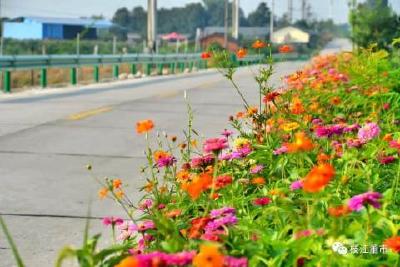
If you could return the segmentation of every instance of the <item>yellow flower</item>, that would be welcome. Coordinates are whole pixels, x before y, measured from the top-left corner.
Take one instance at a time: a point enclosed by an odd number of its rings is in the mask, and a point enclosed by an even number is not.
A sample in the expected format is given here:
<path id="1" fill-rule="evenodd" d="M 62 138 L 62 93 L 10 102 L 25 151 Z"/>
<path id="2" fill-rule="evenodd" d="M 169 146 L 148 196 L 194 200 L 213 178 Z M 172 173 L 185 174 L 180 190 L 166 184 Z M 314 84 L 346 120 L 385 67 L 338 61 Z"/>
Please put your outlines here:
<path id="1" fill-rule="evenodd" d="M 282 125 L 282 129 L 287 132 L 293 131 L 294 130 L 300 127 L 300 125 L 298 123 L 294 122 L 289 122 L 291 123 L 286 123 Z"/>
<path id="2" fill-rule="evenodd" d="M 249 145 L 250 143 L 251 142 L 247 139 L 243 138 L 237 138 L 234 142 L 235 147 L 237 148 L 241 148 L 245 146 L 245 145 Z"/>

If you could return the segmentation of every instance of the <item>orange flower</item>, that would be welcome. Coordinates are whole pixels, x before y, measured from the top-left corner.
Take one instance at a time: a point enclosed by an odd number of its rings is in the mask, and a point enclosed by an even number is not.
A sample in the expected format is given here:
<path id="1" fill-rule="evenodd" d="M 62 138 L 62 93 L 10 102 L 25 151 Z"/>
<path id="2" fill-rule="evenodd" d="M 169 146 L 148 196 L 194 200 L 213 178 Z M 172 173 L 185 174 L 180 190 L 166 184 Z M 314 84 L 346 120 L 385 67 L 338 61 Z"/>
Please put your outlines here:
<path id="1" fill-rule="evenodd" d="M 252 45 L 253 48 L 256 49 L 261 49 L 266 47 L 267 45 L 266 43 L 260 40 L 256 40 Z"/>
<path id="2" fill-rule="evenodd" d="M 99 190 L 98 195 L 100 199 L 105 199 L 103 198 L 107 197 L 108 193 L 108 189 L 107 188 L 103 188 Z"/>
<path id="3" fill-rule="evenodd" d="M 294 50 L 293 46 L 287 45 L 283 45 L 279 47 L 279 52 L 282 53 L 290 53 L 294 51 Z"/>
<path id="4" fill-rule="evenodd" d="M 124 196 L 125 195 L 123 191 L 121 190 L 116 192 L 115 193 L 117 199 L 122 199 Z"/>
<path id="5" fill-rule="evenodd" d="M 323 163 L 330 160 L 330 156 L 325 154 L 326 153 L 319 153 L 317 157 L 318 163 Z"/>
<path id="6" fill-rule="evenodd" d="M 394 236 L 390 238 L 389 238 L 384 241 L 384 244 L 395 252 L 400 253 L 400 236 Z"/>
<path id="7" fill-rule="evenodd" d="M 219 249 L 217 245 L 201 245 L 199 254 L 196 255 L 193 260 L 193 266 L 196 267 L 223 267 L 224 265 L 224 255 L 220 253 Z"/>
<path id="8" fill-rule="evenodd" d="M 148 132 L 154 128 L 154 124 L 152 120 L 143 120 L 136 123 L 136 129 L 137 133 L 141 134 L 144 133 Z"/>
<path id="9" fill-rule="evenodd" d="M 211 219 L 207 217 L 199 217 L 201 218 L 196 218 L 191 221 L 191 226 L 188 233 L 188 238 L 193 239 L 199 238 L 204 230 L 204 228 L 208 223 Z"/>
<path id="10" fill-rule="evenodd" d="M 321 191 L 329 182 L 334 175 L 335 175 L 335 171 L 333 166 L 329 164 L 325 163 L 314 167 L 310 172 L 305 178 L 303 184 L 303 188 L 305 192 L 307 192 L 312 193 Z"/>
<path id="11" fill-rule="evenodd" d="M 384 135 L 383 140 L 389 142 L 393 141 L 393 137 L 392 134 L 385 134 L 385 137 Z"/>
<path id="12" fill-rule="evenodd" d="M 249 107 L 247 110 L 247 116 L 249 117 L 257 113 L 258 112 L 258 108 L 256 107 Z"/>
<path id="13" fill-rule="evenodd" d="M 160 150 L 159 151 L 155 151 L 153 155 L 153 157 L 155 161 L 159 161 L 161 159 L 166 158 L 170 156 L 170 154 L 164 151 Z"/>
<path id="14" fill-rule="evenodd" d="M 121 187 L 122 183 L 121 179 L 117 179 L 113 180 L 113 188 L 115 189 L 119 189 Z"/>
<path id="15" fill-rule="evenodd" d="M 237 57 L 239 58 L 243 58 L 247 56 L 247 49 L 244 48 L 240 48 L 236 53 Z"/>
<path id="16" fill-rule="evenodd" d="M 154 183 L 153 182 L 149 182 L 144 186 L 144 190 L 149 193 L 153 190 L 154 186 Z"/>
<path id="17" fill-rule="evenodd" d="M 236 118 L 238 119 L 243 118 L 245 114 L 243 113 L 245 112 L 240 111 L 236 113 Z"/>
<path id="18" fill-rule="evenodd" d="M 252 184 L 257 185 L 264 185 L 266 183 L 264 178 L 262 177 L 256 177 L 252 179 L 251 182 Z"/>
<path id="19" fill-rule="evenodd" d="M 336 96 L 337 97 L 333 97 L 331 100 L 331 104 L 336 105 L 340 104 L 341 102 L 341 101 L 340 97 Z"/>
<path id="20" fill-rule="evenodd" d="M 213 180 L 213 178 L 210 174 L 206 173 L 204 173 L 192 178 L 194 179 L 190 182 L 186 182 L 181 184 L 181 186 L 182 190 L 187 191 L 187 192 L 192 199 L 195 200 L 201 195 L 201 193 L 208 189 L 211 185 Z"/>
<path id="21" fill-rule="evenodd" d="M 177 175 L 177 181 L 179 182 L 184 181 L 188 181 L 190 177 L 190 173 L 189 172 L 185 170 L 182 170 L 178 172 Z"/>
<path id="22" fill-rule="evenodd" d="M 181 215 L 182 211 L 179 209 L 174 209 L 176 210 L 172 210 L 166 213 L 165 216 L 169 218 L 175 218 Z"/>
<path id="23" fill-rule="evenodd" d="M 314 146 L 311 139 L 307 137 L 307 135 L 303 132 L 299 132 L 295 134 L 295 141 L 286 145 L 288 148 L 289 153 L 295 153 L 301 151 L 308 151 L 313 149 L 315 147 Z"/>
<path id="24" fill-rule="evenodd" d="M 348 207 L 347 205 L 339 205 L 341 206 L 333 207 L 328 208 L 328 214 L 333 217 L 339 217 L 344 216 L 350 213 L 351 211 Z"/>
<path id="25" fill-rule="evenodd" d="M 212 56 L 210 52 L 204 52 L 201 54 L 201 58 L 204 59 L 208 59 L 212 57 L 210 56 Z"/>
<path id="26" fill-rule="evenodd" d="M 295 97 L 297 98 L 294 98 L 290 108 L 291 113 L 297 115 L 304 113 L 305 110 L 303 106 L 302 102 L 299 98 Z"/>
<path id="27" fill-rule="evenodd" d="M 139 264 L 139 262 L 135 257 L 131 256 L 129 257 L 128 257 L 124 259 L 118 264 L 114 267 L 140 267 Z"/>

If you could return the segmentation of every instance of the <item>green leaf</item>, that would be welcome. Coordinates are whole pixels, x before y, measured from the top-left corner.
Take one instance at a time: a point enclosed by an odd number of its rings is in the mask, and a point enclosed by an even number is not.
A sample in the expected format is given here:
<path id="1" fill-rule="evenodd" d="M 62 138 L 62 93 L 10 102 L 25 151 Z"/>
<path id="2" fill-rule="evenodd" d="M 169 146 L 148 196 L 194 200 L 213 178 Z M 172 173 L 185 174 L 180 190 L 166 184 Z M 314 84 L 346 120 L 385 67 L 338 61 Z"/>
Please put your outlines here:
<path id="1" fill-rule="evenodd" d="M 12 252 L 15 258 L 18 267 L 23 267 L 25 266 L 19 253 L 16 245 L 13 240 L 11 235 L 1 215 L 0 217 L 0 224 L 3 231 L 10 246 L 12 250 Z"/>

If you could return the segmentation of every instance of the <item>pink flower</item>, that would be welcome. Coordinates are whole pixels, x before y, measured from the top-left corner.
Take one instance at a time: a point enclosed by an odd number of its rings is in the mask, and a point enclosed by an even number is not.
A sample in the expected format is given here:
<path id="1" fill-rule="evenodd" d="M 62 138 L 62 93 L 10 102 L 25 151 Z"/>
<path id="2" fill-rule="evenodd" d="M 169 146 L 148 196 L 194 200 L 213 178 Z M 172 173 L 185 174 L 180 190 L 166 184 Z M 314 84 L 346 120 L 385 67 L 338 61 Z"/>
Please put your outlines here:
<path id="1" fill-rule="evenodd" d="M 373 206 L 375 208 L 380 208 L 382 204 L 378 203 L 380 198 L 381 200 L 382 196 L 379 192 L 368 192 L 354 196 L 349 200 L 348 205 L 349 209 L 353 211 L 361 211 L 364 206 L 368 204 Z"/>
<path id="2" fill-rule="evenodd" d="M 263 172 L 261 171 L 265 168 L 264 167 L 263 165 L 255 165 L 257 166 L 253 166 L 250 170 L 250 173 L 253 174 L 257 174 L 261 172 Z"/>
<path id="3" fill-rule="evenodd" d="M 293 191 L 298 190 L 303 188 L 303 182 L 302 180 L 298 180 L 298 181 L 293 182 L 290 187 L 291 190 Z"/>
<path id="4" fill-rule="evenodd" d="M 207 139 L 204 144 L 203 148 L 206 153 L 218 153 L 223 150 L 223 149 L 228 148 L 228 142 L 226 138 L 210 138 L 212 139 Z"/>
<path id="5" fill-rule="evenodd" d="M 129 230 L 134 231 L 140 232 L 144 232 L 151 229 L 155 229 L 156 228 L 154 222 L 150 220 L 146 220 L 148 221 L 145 221 L 136 225 L 136 224 L 131 225 L 129 226 Z"/>
<path id="6" fill-rule="evenodd" d="M 381 164 L 385 165 L 393 163 L 396 159 L 394 156 L 390 156 L 380 155 L 378 156 L 378 160 Z"/>
<path id="7" fill-rule="evenodd" d="M 385 110 L 389 110 L 390 108 L 390 103 L 384 103 L 383 106 L 384 111 Z"/>
<path id="8" fill-rule="evenodd" d="M 379 126 L 375 123 L 368 123 L 358 130 L 358 139 L 362 140 L 361 141 L 366 143 L 367 142 L 373 139 L 378 136 L 379 136 L 380 132 L 380 130 Z"/>
<path id="9" fill-rule="evenodd" d="M 107 226 L 112 225 L 112 226 L 116 225 L 120 225 L 124 223 L 124 220 L 122 218 L 116 217 L 104 217 L 102 222 L 103 224 L 103 225 Z"/>
<path id="10" fill-rule="evenodd" d="M 271 199 L 267 197 L 261 197 L 263 198 L 258 198 L 253 201 L 253 204 L 259 206 L 263 206 L 268 205 L 271 201 Z"/>
<path id="11" fill-rule="evenodd" d="M 206 155 L 192 158 L 191 163 L 191 167 L 196 168 L 204 168 L 208 166 L 213 164 L 215 159 L 214 160 L 214 156 L 212 154 L 208 154 Z"/>
<path id="12" fill-rule="evenodd" d="M 229 267 L 247 267 L 248 265 L 248 259 L 244 257 L 240 258 L 236 258 L 229 256 L 225 256 L 224 261 L 224 266 Z"/>
<path id="13" fill-rule="evenodd" d="M 230 131 L 226 129 L 220 134 L 226 137 L 227 138 L 233 134 L 233 131 Z"/>
<path id="14" fill-rule="evenodd" d="M 273 154 L 276 155 L 280 155 L 288 152 L 288 147 L 284 145 L 279 148 L 273 151 Z"/>
<path id="15" fill-rule="evenodd" d="M 153 205 L 153 201 L 150 199 L 146 199 L 139 205 L 139 209 L 142 211 L 146 210 L 147 209 L 151 209 Z"/>
<path id="16" fill-rule="evenodd" d="M 393 142 L 392 140 L 389 144 L 389 147 L 397 149 L 400 151 L 400 141 L 393 140 Z"/>
<path id="17" fill-rule="evenodd" d="M 168 167 L 174 165 L 177 161 L 175 157 L 170 155 L 163 157 L 157 160 L 157 167 L 161 168 L 164 167 Z"/>

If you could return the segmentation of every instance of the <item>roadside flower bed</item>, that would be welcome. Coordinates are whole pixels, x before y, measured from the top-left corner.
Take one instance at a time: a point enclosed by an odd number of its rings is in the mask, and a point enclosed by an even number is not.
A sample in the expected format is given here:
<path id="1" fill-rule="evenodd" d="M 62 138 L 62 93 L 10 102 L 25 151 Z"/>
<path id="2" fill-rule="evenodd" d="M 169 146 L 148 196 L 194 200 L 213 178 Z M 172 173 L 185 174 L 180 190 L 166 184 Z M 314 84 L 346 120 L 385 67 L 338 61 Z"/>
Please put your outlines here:
<path id="1" fill-rule="evenodd" d="M 137 123 L 137 133 L 143 136 L 149 145 L 151 139 L 156 139 L 157 147 L 146 147 L 147 165 L 142 170 L 148 182 L 143 186 L 144 197 L 137 205 L 128 198 L 134 189 L 126 187 L 123 180 L 115 178 L 99 181 L 103 186 L 99 192 L 99 197 L 113 199 L 126 211 L 128 220 L 113 217 L 105 218 L 103 224 L 112 231 L 115 243 L 112 247 L 97 252 L 93 242 L 99 238 L 88 239 L 85 246 L 78 250 L 68 249 L 61 254 L 60 261 L 72 253 L 82 266 L 97 266 L 140 267 L 157 266 L 234 267 L 257 266 L 398 266 L 400 247 L 399 225 L 400 183 L 400 96 L 398 92 L 398 71 L 394 69 L 387 52 L 366 50 L 356 54 L 349 53 L 316 57 L 303 69 L 284 78 L 286 85 L 282 88 L 272 88 L 268 82 L 273 72 L 272 66 L 260 67 L 255 78 L 259 86 L 260 96 L 255 105 L 246 99 L 234 80 L 235 68 L 229 64 L 226 54 L 203 54 L 205 60 L 220 60 L 221 73 L 229 80 L 243 101 L 244 109 L 229 118 L 231 130 L 221 124 L 221 135 L 199 141 L 197 133 L 192 127 L 193 114 L 188 103 L 189 125 L 182 140 L 176 137 L 154 133 L 157 123 L 147 119 Z M 281 47 L 282 52 L 292 51 L 292 46 Z M 261 49 L 267 47 L 259 42 L 253 46 Z M 240 57 L 246 56 L 245 50 L 239 50 Z"/>

